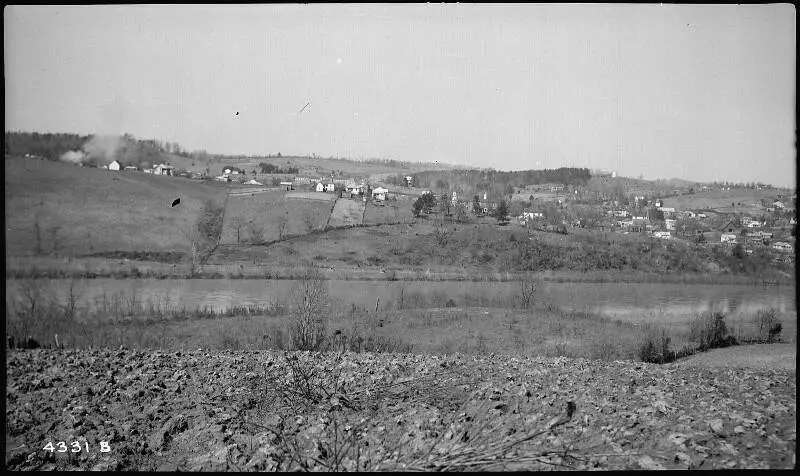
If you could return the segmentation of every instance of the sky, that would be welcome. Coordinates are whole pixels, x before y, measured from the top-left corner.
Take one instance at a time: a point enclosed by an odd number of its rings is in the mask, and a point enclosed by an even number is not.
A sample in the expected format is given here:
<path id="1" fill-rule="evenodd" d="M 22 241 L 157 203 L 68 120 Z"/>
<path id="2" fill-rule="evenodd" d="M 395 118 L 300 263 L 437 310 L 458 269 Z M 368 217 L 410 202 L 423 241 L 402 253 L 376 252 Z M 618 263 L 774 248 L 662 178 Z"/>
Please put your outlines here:
<path id="1" fill-rule="evenodd" d="M 185 149 L 224 154 L 266 155 L 272 153 L 442 162 L 511 171 L 569 166 L 615 171 L 621 176 L 757 182 L 794 187 L 796 171 L 796 14 L 794 5 L 663 5 L 657 4 L 377 4 L 11 6 L 4 8 L 5 130 L 94 134 L 123 134 L 180 143 Z"/>

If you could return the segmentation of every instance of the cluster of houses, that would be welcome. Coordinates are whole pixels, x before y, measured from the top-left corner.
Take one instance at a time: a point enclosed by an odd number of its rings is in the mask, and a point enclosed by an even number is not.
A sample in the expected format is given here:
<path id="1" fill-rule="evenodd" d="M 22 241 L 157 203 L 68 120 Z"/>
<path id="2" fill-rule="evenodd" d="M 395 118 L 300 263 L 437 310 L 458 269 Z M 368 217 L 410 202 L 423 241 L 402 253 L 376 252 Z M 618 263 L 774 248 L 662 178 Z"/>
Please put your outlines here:
<path id="1" fill-rule="evenodd" d="M 141 169 L 145 173 L 159 175 L 168 175 L 170 176 L 175 175 L 175 168 L 172 166 L 164 164 L 157 164 L 151 168 Z M 137 171 L 140 169 L 136 166 L 132 165 L 125 166 L 123 167 L 121 163 L 114 159 L 111 163 L 97 166 L 100 168 L 115 171 Z"/>

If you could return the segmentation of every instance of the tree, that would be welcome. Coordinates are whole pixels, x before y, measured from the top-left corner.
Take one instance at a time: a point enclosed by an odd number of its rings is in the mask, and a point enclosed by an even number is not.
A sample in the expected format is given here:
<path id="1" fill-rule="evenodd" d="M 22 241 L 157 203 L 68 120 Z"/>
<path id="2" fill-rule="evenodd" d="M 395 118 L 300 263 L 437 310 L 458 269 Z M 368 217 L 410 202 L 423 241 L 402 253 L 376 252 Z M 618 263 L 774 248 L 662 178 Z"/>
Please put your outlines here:
<path id="1" fill-rule="evenodd" d="M 505 200 L 501 200 L 498 206 L 494 211 L 494 218 L 497 220 L 499 224 L 506 224 L 508 221 L 508 209 Z"/>
<path id="2" fill-rule="evenodd" d="M 482 212 L 482 208 L 480 204 L 480 200 L 479 195 L 474 195 L 473 200 L 472 207 L 473 205 L 473 213 L 477 215 L 481 214 Z"/>
<path id="3" fill-rule="evenodd" d="M 311 267 L 303 269 L 298 282 L 292 287 L 289 297 L 291 317 L 291 324 L 290 331 L 293 348 L 297 350 L 310 351 L 318 350 L 323 344 L 329 304 L 328 284 L 318 269 Z"/>

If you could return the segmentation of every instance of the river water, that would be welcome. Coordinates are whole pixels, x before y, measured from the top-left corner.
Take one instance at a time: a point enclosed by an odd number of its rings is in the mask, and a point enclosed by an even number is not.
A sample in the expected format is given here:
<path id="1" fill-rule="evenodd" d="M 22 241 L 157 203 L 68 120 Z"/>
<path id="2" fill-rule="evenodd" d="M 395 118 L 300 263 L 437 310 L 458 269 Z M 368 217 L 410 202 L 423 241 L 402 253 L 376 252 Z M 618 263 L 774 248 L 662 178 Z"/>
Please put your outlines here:
<path id="1" fill-rule="evenodd" d="M 666 316 L 686 318 L 712 307 L 724 311 L 730 315 L 753 314 L 760 309 L 772 307 L 796 320 L 796 300 L 794 286 L 767 286 L 643 283 L 568 283 L 544 282 L 533 300 L 551 303 L 563 309 L 585 311 L 626 320 L 648 320 Z M 127 300 L 133 297 L 140 302 L 166 303 L 190 308 L 208 306 L 220 310 L 234 305 L 269 304 L 285 300 L 296 282 L 292 280 L 269 280 L 215 279 L 211 280 L 94 279 L 74 282 L 82 305 L 90 305 L 103 296 L 124 295 Z M 356 281 L 332 280 L 328 282 L 330 295 L 337 304 L 347 307 L 356 305 L 371 309 L 396 309 L 400 307 L 444 307 L 446 302 L 452 299 L 456 306 L 509 306 L 519 293 L 519 283 L 505 282 L 452 282 Z M 39 280 L 45 287 L 47 294 L 65 303 L 70 280 Z M 20 296 L 19 283 L 12 280 L 6 280 L 7 299 Z"/>

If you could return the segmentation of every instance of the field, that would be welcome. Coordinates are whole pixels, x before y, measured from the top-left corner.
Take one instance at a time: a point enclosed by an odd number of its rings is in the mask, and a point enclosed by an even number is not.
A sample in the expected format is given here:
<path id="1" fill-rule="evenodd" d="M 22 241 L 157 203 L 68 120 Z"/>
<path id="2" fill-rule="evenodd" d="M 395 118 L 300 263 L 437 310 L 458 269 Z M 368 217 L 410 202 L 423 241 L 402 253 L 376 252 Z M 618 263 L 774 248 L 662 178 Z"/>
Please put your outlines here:
<path id="1" fill-rule="evenodd" d="M 693 367 L 718 368 L 744 367 L 762 369 L 779 369 L 796 370 L 797 351 L 796 342 L 791 343 L 771 344 L 764 344 L 741 346 L 710 350 L 710 351 L 693 355 L 668 365 L 680 367 L 695 366 Z"/>
<path id="2" fill-rule="evenodd" d="M 324 228 L 330 215 L 335 197 L 331 194 L 318 194 L 322 199 L 305 199 L 302 192 L 289 194 L 284 191 L 274 191 L 247 196 L 230 196 L 227 202 L 222 235 L 220 243 L 227 245 L 243 243 L 257 243 L 275 241 L 289 235 L 300 235 Z"/>
<path id="3" fill-rule="evenodd" d="M 333 209 L 328 225 L 332 227 L 339 227 L 353 225 L 360 225 L 363 223 L 365 204 L 362 200 L 339 198 Z"/>
<path id="4" fill-rule="evenodd" d="M 155 176 L 138 172 L 121 173 L 54 162 L 16 158 L 6 158 L 5 166 L 6 257 L 33 256 L 39 244 L 43 253 L 65 256 L 73 256 L 110 251 L 155 251 L 186 250 L 187 237 L 207 200 L 221 207 L 225 196 L 225 188 L 219 184 L 208 184 L 175 177 Z M 170 205 L 176 198 L 180 198 L 180 204 L 174 208 Z M 39 240 L 36 231 L 37 222 L 40 228 Z"/>
<path id="5" fill-rule="evenodd" d="M 733 189 L 726 191 L 719 191 L 697 192 L 693 194 L 686 194 L 675 197 L 664 198 L 664 207 L 672 207 L 679 211 L 684 210 L 712 210 L 722 213 L 740 212 L 758 214 L 766 212 L 760 201 L 762 199 L 774 200 L 778 192 L 771 190 Z M 735 203 L 736 207 L 731 207 L 731 203 Z"/>
<path id="6" fill-rule="evenodd" d="M 364 224 L 399 223 L 408 223 L 413 221 L 412 206 L 414 198 L 406 195 L 397 195 L 397 200 L 389 200 L 382 202 L 368 202 L 366 208 L 364 219 Z"/>
<path id="7" fill-rule="evenodd" d="M 398 163 L 384 162 L 372 163 L 363 161 L 331 158 L 319 158 L 287 156 L 279 158 L 247 159 L 229 159 L 221 158 L 216 160 L 221 165 L 233 165 L 245 169 L 249 173 L 252 169 L 257 168 L 260 162 L 270 163 L 282 168 L 295 167 L 299 169 L 299 175 L 304 175 L 312 177 L 330 177 L 332 172 L 337 175 L 340 171 L 343 175 L 367 177 L 401 173 L 411 173 L 424 170 L 450 169 L 448 164 L 420 163 L 411 163 L 405 166 Z"/>

